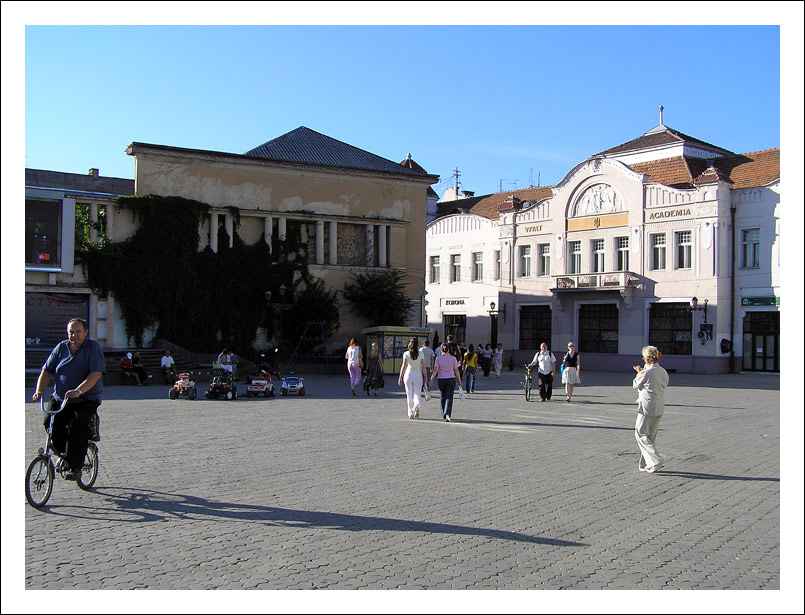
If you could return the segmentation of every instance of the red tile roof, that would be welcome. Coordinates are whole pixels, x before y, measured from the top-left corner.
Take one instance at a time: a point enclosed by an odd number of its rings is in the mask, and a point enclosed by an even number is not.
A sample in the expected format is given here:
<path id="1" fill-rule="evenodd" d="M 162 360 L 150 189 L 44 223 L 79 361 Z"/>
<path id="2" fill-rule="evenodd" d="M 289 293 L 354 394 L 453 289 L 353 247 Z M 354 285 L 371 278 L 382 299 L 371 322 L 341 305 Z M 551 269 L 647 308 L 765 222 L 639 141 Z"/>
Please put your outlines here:
<path id="1" fill-rule="evenodd" d="M 515 196 L 523 202 L 541 200 L 553 195 L 551 187 L 537 187 L 497 193 L 464 199 L 439 203 L 439 217 L 460 212 L 465 212 L 492 219 L 499 219 L 499 208 L 504 205 L 511 196 Z"/>

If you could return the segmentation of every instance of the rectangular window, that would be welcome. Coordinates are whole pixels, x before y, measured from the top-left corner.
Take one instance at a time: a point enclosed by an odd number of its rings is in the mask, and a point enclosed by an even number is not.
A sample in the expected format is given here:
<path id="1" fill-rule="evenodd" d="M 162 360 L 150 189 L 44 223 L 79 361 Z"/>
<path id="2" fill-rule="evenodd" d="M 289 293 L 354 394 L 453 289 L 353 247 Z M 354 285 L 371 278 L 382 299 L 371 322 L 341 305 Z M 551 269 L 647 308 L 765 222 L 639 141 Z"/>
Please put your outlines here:
<path id="1" fill-rule="evenodd" d="M 569 249 L 569 259 L 568 265 L 569 269 L 568 273 L 573 274 L 581 273 L 581 241 L 573 241 L 568 243 Z"/>
<path id="2" fill-rule="evenodd" d="M 760 264 L 760 228 L 746 229 L 742 230 L 742 245 L 741 268 L 759 268 Z"/>
<path id="3" fill-rule="evenodd" d="M 430 284 L 440 284 L 440 256 L 430 256 Z"/>
<path id="4" fill-rule="evenodd" d="M 662 234 L 654 234 L 650 235 L 651 255 L 651 262 L 650 266 L 651 270 L 666 270 L 666 236 L 663 232 Z"/>
<path id="5" fill-rule="evenodd" d="M 483 252 L 476 252 L 472 254 L 473 262 L 473 278 L 472 278 L 474 282 L 479 282 L 483 280 Z"/>
<path id="6" fill-rule="evenodd" d="M 674 233 L 676 250 L 676 269 L 690 269 L 692 266 L 692 231 L 678 231 Z"/>
<path id="7" fill-rule="evenodd" d="M 61 266 L 61 235 L 62 205 L 61 201 L 55 201 L 32 199 L 26 199 L 25 206 L 25 266 L 53 268 Z"/>
<path id="8" fill-rule="evenodd" d="M 550 347 L 551 337 L 551 310 L 549 306 L 522 306 L 519 311 L 520 324 L 519 347 L 521 350 L 539 349 L 541 343 L 546 341 Z"/>
<path id="9" fill-rule="evenodd" d="M 461 259 L 460 254 L 452 254 L 451 257 L 451 283 L 456 283 L 461 281 L 460 269 L 461 265 Z"/>
<path id="10" fill-rule="evenodd" d="M 618 354 L 619 317 L 618 310 L 615 304 L 580 305 L 579 316 L 579 353 L 601 353 Z"/>
<path id="11" fill-rule="evenodd" d="M 674 355 L 692 355 L 693 325 L 693 318 L 689 303 L 653 303 L 650 308 L 649 315 L 649 344 L 657 347 L 663 354 Z"/>
<path id="12" fill-rule="evenodd" d="M 538 266 L 538 276 L 543 277 L 550 276 L 550 244 L 538 244 L 538 255 L 539 259 Z"/>
<path id="13" fill-rule="evenodd" d="M 601 273 L 605 271 L 605 239 L 596 239 L 591 241 L 593 268 L 593 273 Z"/>
<path id="14" fill-rule="evenodd" d="M 531 246 L 529 245 L 519 246 L 519 277 L 531 277 Z"/>
<path id="15" fill-rule="evenodd" d="M 495 257 L 495 261 L 494 280 L 500 280 L 501 276 L 501 251 L 497 249 L 494 253 Z"/>
<path id="16" fill-rule="evenodd" d="M 615 237 L 617 271 L 628 271 L 629 267 L 629 238 L 627 237 Z"/>

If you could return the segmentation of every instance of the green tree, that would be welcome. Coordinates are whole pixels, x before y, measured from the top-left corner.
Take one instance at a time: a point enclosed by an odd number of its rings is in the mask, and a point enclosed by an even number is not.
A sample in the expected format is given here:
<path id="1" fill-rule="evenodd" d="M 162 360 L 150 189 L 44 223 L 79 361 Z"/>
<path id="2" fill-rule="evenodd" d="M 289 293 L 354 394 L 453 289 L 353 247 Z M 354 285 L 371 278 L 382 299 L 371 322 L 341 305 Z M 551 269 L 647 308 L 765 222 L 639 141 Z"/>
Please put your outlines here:
<path id="1" fill-rule="evenodd" d="M 376 273 L 356 274 L 352 276 L 353 283 L 345 284 L 344 296 L 351 305 L 351 309 L 354 313 L 367 321 L 368 326 L 403 326 L 407 324 L 410 302 L 405 291 L 404 274 L 399 270 L 391 269 L 384 272 Z"/>

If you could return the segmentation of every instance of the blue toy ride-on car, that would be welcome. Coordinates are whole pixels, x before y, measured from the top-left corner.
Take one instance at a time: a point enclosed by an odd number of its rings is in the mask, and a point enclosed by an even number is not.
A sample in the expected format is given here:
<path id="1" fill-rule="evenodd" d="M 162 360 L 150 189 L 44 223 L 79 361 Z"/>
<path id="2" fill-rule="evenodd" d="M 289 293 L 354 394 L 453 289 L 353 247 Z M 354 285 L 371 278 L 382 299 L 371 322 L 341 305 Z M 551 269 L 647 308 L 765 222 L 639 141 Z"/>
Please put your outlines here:
<path id="1" fill-rule="evenodd" d="M 280 392 L 282 396 L 286 396 L 290 394 L 296 394 L 300 396 L 305 396 L 305 390 L 303 378 L 296 375 L 291 372 L 282 378 L 282 384 L 281 382 Z"/>

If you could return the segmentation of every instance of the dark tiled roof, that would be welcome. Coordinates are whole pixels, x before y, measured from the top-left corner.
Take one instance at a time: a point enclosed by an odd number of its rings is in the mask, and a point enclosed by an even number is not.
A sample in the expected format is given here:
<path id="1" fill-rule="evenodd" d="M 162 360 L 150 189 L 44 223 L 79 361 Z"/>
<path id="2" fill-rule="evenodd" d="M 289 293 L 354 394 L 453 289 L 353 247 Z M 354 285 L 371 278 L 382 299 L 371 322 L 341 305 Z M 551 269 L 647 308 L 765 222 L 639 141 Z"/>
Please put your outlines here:
<path id="1" fill-rule="evenodd" d="M 49 188 L 116 195 L 134 195 L 135 181 L 131 179 L 69 173 L 54 171 L 25 168 L 25 185 L 30 187 Z"/>
<path id="2" fill-rule="evenodd" d="M 260 158 L 276 161 L 365 170 L 422 176 L 428 174 L 422 169 L 412 169 L 327 136 L 302 126 L 246 152 L 245 156 Z"/>
<path id="3" fill-rule="evenodd" d="M 651 148 L 674 143 L 688 143 L 694 145 L 702 146 L 722 152 L 727 152 L 729 151 L 684 134 L 676 130 L 665 127 L 665 129 L 656 132 L 652 131 L 626 143 L 614 147 L 597 154 L 597 156 L 619 154 L 638 150 Z"/>
<path id="4" fill-rule="evenodd" d="M 496 220 L 499 216 L 499 210 L 512 195 L 519 198 L 521 202 L 542 200 L 553 195 L 551 187 L 537 187 L 503 192 L 440 203 L 438 217 L 442 217 L 450 214 L 465 212 Z"/>

